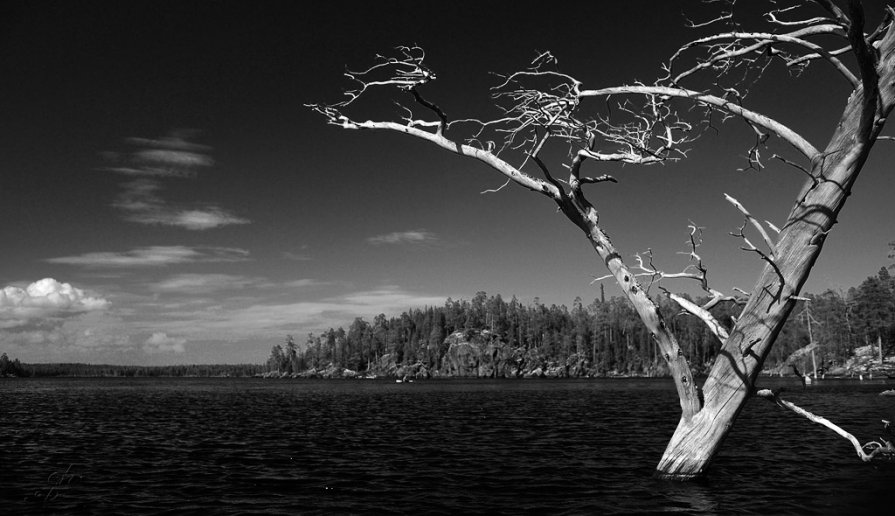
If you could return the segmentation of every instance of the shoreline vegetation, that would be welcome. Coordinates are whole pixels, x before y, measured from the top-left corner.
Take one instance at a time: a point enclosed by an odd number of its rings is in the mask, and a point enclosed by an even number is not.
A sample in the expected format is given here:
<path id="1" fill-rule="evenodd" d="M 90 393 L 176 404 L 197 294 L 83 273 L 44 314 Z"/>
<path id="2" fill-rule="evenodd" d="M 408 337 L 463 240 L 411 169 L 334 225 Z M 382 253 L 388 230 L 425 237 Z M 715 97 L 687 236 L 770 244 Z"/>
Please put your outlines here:
<path id="1" fill-rule="evenodd" d="M 155 366 L 120 365 L 75 363 L 21 363 L 17 359 L 9 363 L 19 363 L 16 369 L 2 368 L 4 353 L 0 358 L 0 377 L 89 377 L 94 378 L 107 377 L 250 377 L 262 375 L 266 370 L 266 366 L 259 364 L 198 364 Z"/>
<path id="2" fill-rule="evenodd" d="M 628 302 L 622 297 L 606 298 L 601 286 L 600 296 L 587 306 L 577 297 L 571 307 L 544 304 L 537 298 L 529 305 L 479 291 L 471 301 L 447 299 L 443 306 L 409 310 L 396 317 L 376 316 L 371 323 L 358 316 L 346 329 L 330 329 L 318 335 L 309 334 L 301 345 L 289 334 L 284 345 L 274 345 L 266 363 L 147 366 L 70 363 L 24 363 L 0 354 L 0 377 L 57 377 L 61 376 L 116 377 L 396 378 L 409 379 L 460 377 L 507 378 L 617 378 L 668 377 L 668 371 L 656 345 Z M 847 292 L 828 290 L 819 295 L 808 294 L 783 328 L 761 374 L 866 379 L 895 379 L 895 278 L 884 268 Z M 697 377 L 709 372 L 719 348 L 718 341 L 697 318 L 686 314 L 664 296 L 656 296 L 656 303 L 682 347 Z M 714 317 L 726 326 L 732 326 L 742 306 L 721 303 L 712 310 Z"/>
<path id="3" fill-rule="evenodd" d="M 376 316 L 371 323 L 357 317 L 348 328 L 329 329 L 318 335 L 310 334 L 301 345 L 290 334 L 283 345 L 274 345 L 267 361 L 267 377 L 330 378 L 400 378 L 467 377 L 504 378 L 547 377 L 668 377 L 669 371 L 658 347 L 628 301 L 622 297 L 606 298 L 601 285 L 600 297 L 586 305 L 577 297 L 571 307 L 542 304 L 537 297 L 532 304 L 524 305 L 514 297 L 507 303 L 501 296 L 478 292 L 471 301 L 447 299 L 443 306 L 409 310 L 396 317 Z M 807 294 L 797 305 L 766 360 L 761 374 L 823 377 L 885 378 L 895 375 L 895 281 L 884 267 L 875 275 L 845 292 L 828 290 L 819 295 Z M 698 318 L 681 311 L 676 303 L 657 293 L 654 300 L 697 376 L 705 376 L 711 368 L 720 348 L 718 340 Z M 743 307 L 735 303 L 719 303 L 710 311 L 729 331 Z M 708 299 L 688 299 L 702 306 Z"/>

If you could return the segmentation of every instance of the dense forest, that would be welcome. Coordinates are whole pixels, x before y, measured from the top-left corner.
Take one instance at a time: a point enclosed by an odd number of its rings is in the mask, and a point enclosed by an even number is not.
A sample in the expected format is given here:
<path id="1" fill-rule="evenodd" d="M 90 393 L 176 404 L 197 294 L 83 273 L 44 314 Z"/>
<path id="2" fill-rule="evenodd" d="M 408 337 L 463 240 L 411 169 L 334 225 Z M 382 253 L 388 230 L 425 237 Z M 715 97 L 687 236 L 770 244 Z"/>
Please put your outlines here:
<path id="1" fill-rule="evenodd" d="M 516 372 L 562 368 L 567 374 L 572 364 L 578 376 L 665 375 L 664 363 L 656 346 L 628 302 L 619 296 L 607 299 L 601 287 L 601 296 L 588 304 L 576 297 L 571 307 L 543 304 L 537 299 L 525 306 L 514 297 L 507 301 L 500 296 L 479 292 L 469 301 L 448 299 L 443 306 L 414 309 L 393 318 L 380 314 L 370 322 L 358 317 L 346 328 L 330 329 L 318 335 L 309 334 L 303 343 L 288 335 L 285 344 L 273 346 L 266 368 L 273 374 L 301 374 L 322 375 L 323 371 L 376 374 L 400 374 L 414 364 L 413 373 L 423 370 L 428 375 L 457 374 L 456 355 L 451 346 L 478 342 L 480 358 L 485 347 L 495 358 L 499 352 L 518 365 Z M 791 353 L 816 341 L 818 369 L 830 370 L 845 363 L 859 346 L 882 344 L 882 354 L 892 354 L 895 337 L 895 282 L 886 268 L 845 292 L 832 291 L 807 295 L 783 329 L 765 365 L 766 370 L 782 369 Z M 706 373 L 714 360 L 720 344 L 699 319 L 682 312 L 675 303 L 660 295 L 654 297 L 697 374 Z M 732 302 L 719 304 L 711 310 L 717 319 L 730 327 L 743 306 Z"/>

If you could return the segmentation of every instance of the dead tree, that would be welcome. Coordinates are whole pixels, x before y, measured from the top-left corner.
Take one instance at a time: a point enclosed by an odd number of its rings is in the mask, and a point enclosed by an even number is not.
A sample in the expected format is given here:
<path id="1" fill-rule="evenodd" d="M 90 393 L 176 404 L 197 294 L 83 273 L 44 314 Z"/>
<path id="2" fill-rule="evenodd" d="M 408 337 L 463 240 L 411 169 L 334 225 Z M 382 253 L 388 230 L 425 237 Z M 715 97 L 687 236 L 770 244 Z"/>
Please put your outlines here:
<path id="1" fill-rule="evenodd" d="M 657 343 L 675 383 L 682 410 L 681 419 L 656 469 L 661 478 L 690 479 L 703 475 L 747 400 L 755 393 L 754 382 L 780 330 L 798 300 L 801 289 L 871 149 L 881 132 L 895 101 L 895 11 L 889 8 L 878 28 L 867 30 L 860 1 L 851 0 L 842 8 L 832 0 L 799 1 L 787 6 L 772 1 L 761 30 L 745 31 L 733 20 L 733 0 L 727 0 L 717 19 L 691 25 L 698 29 L 721 27 L 720 32 L 691 41 L 672 54 L 654 84 L 640 83 L 590 89 L 572 76 L 560 71 L 552 53 L 540 53 L 527 69 L 501 76 L 491 95 L 502 114 L 495 118 L 453 119 L 423 93 L 428 83 L 437 79 L 420 47 L 399 47 L 393 56 L 378 56 L 375 64 L 364 70 L 345 74 L 354 84 L 340 103 L 308 105 L 333 124 L 346 129 L 394 131 L 433 143 L 447 151 L 478 160 L 517 185 L 550 198 L 570 221 L 580 228 Z M 766 263 L 752 291 L 737 299 L 709 287 L 705 267 L 698 253 L 700 229 L 691 224 L 690 265 L 680 273 L 664 273 L 652 265 L 652 256 L 637 256 L 637 265 L 629 267 L 604 231 L 596 207 L 585 197 L 584 186 L 617 180 L 609 175 L 587 175 L 586 170 L 606 161 L 646 166 L 684 158 L 693 141 L 719 121 L 733 118 L 746 123 L 756 134 L 746 157 L 748 167 L 765 167 L 768 139 L 777 137 L 795 155 L 770 157 L 807 177 L 785 224 L 779 228 L 760 221 L 732 196 L 726 198 L 745 220 L 735 235 L 744 249 Z M 747 107 L 748 86 L 775 60 L 793 71 L 821 62 L 836 70 L 851 91 L 831 140 L 821 150 L 783 123 Z M 665 290 L 685 310 L 700 318 L 722 343 L 717 360 L 701 388 L 695 382 L 685 355 L 641 282 L 642 277 L 652 282 L 676 278 L 696 280 L 711 298 L 703 307 Z M 403 100 L 392 120 L 364 120 L 350 116 L 353 110 L 371 91 L 390 88 Z M 735 300 L 746 304 L 729 332 L 708 310 L 717 303 Z M 550 161 L 562 147 L 560 166 Z M 599 112 L 612 101 L 612 110 Z"/>

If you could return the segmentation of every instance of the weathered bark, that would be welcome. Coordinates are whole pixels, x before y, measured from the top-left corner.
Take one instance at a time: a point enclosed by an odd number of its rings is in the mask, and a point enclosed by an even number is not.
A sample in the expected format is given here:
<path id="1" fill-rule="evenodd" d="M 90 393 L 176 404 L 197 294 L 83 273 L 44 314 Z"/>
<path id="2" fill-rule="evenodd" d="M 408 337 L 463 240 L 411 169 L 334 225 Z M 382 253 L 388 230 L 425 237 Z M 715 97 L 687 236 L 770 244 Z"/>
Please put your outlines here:
<path id="1" fill-rule="evenodd" d="M 749 301 L 724 345 L 703 387 L 704 407 L 691 418 L 683 415 L 657 468 L 657 475 L 663 478 L 686 480 L 703 475 L 731 428 L 737 416 L 754 390 L 754 383 L 765 359 L 795 304 L 795 300 L 820 252 L 827 234 L 832 229 L 871 148 L 895 102 L 895 29 L 891 28 L 879 45 L 878 81 L 874 91 L 866 92 L 863 85 L 858 87 L 850 97 L 836 130 L 825 150 L 812 163 L 812 176 L 798 198 L 780 235 L 774 254 L 775 267 L 766 265 Z"/>

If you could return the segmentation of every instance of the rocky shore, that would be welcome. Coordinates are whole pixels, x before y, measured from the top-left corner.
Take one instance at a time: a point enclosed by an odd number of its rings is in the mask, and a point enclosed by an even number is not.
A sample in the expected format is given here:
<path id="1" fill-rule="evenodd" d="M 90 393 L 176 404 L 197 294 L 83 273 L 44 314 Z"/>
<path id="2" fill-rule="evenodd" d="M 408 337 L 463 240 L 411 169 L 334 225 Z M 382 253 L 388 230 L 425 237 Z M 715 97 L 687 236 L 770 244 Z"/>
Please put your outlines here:
<path id="1" fill-rule="evenodd" d="M 876 378 L 895 377 L 895 356 L 884 357 L 880 360 L 879 349 L 876 345 L 869 345 L 855 348 L 853 356 L 847 360 L 844 365 L 831 367 L 826 373 L 829 376 L 856 377 L 865 377 Z"/>
<path id="2" fill-rule="evenodd" d="M 309 369 L 296 373 L 267 372 L 260 376 L 275 378 L 281 377 L 334 379 L 339 378 L 374 378 L 421 379 L 454 377 L 481 378 L 586 378 L 609 377 L 667 377 L 667 370 L 663 365 L 658 367 L 646 360 L 642 360 L 639 368 L 622 371 L 600 369 L 583 355 L 573 354 L 564 362 L 544 359 L 536 350 L 510 346 L 486 330 L 480 331 L 460 331 L 447 336 L 443 345 L 445 350 L 440 361 L 431 362 L 419 361 L 409 364 L 398 364 L 395 354 L 385 354 L 376 362 L 371 363 L 367 370 L 361 372 L 337 366 L 331 363 L 323 367 Z M 829 367 L 823 373 L 829 377 L 862 378 L 878 378 L 895 377 L 895 356 L 886 357 L 881 363 L 877 347 L 868 345 L 856 348 L 854 354 L 845 364 Z M 788 364 L 763 371 L 764 376 L 786 376 L 794 374 Z M 433 350 L 432 356 L 440 355 Z"/>

